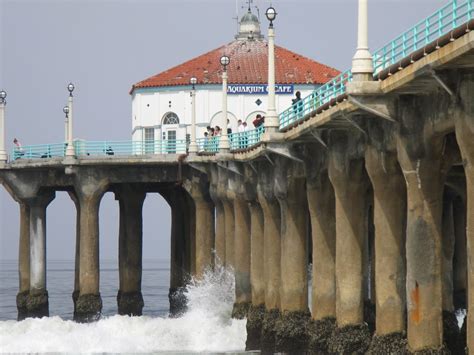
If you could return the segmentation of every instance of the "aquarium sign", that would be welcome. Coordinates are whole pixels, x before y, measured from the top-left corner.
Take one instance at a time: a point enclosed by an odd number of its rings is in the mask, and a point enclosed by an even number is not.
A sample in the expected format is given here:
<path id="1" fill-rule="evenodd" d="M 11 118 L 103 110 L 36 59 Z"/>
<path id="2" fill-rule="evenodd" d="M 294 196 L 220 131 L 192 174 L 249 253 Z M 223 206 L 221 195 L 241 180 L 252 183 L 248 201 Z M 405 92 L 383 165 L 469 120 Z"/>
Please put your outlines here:
<path id="1" fill-rule="evenodd" d="M 262 84 L 229 84 L 227 90 L 228 94 L 242 94 L 246 95 L 261 94 L 268 94 L 268 85 Z M 294 90 L 294 85 L 288 84 L 276 84 L 275 87 L 276 94 L 293 94 Z"/>

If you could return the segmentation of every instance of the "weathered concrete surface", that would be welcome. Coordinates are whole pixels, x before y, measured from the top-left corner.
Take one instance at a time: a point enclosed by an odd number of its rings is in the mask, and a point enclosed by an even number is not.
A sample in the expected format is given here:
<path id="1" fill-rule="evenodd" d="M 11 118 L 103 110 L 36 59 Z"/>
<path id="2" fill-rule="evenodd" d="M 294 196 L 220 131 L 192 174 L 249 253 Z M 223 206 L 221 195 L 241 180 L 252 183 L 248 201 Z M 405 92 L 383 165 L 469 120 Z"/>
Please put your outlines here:
<path id="1" fill-rule="evenodd" d="M 454 295 L 453 274 L 453 264 L 455 241 L 454 229 L 453 206 L 454 193 L 449 188 L 445 188 L 443 199 L 442 224 L 442 275 L 443 311 L 450 312 L 454 312 L 453 293 Z"/>
<path id="2" fill-rule="evenodd" d="M 393 332 L 383 335 L 374 335 L 374 336 L 367 352 L 367 354 L 373 355 L 382 354 L 406 354 L 407 352 L 406 348 L 407 344 L 406 333 L 400 333 Z"/>
<path id="3" fill-rule="evenodd" d="M 262 330 L 265 313 L 265 305 L 263 304 L 256 305 L 252 304 L 248 311 L 246 328 L 247 332 L 246 347 L 246 351 L 255 350 L 261 350 L 261 342 Z"/>
<path id="4" fill-rule="evenodd" d="M 403 334 L 407 331 L 405 327 L 406 311 L 405 272 L 405 237 L 407 204 L 406 199 L 406 185 L 394 151 L 387 151 L 386 148 L 393 148 L 393 139 L 384 137 L 386 133 L 378 127 L 372 126 L 370 130 L 371 143 L 367 147 L 365 155 L 365 166 L 373 187 L 374 195 L 375 254 L 376 332 L 375 343 L 371 348 L 374 353 L 378 351 L 376 345 L 381 344 L 380 351 L 386 349 L 387 339 L 400 339 L 399 334 Z M 392 337 L 388 335 L 395 333 Z"/>
<path id="5" fill-rule="evenodd" d="M 194 202 L 195 210 L 195 242 L 196 268 L 195 273 L 196 277 L 201 278 L 207 270 L 213 269 L 213 256 L 212 252 L 214 245 L 214 230 L 215 225 L 214 214 L 214 206 L 209 194 L 209 183 L 206 177 L 199 175 L 194 175 L 189 179 L 185 180 L 183 186 L 192 198 Z"/>
<path id="6" fill-rule="evenodd" d="M 144 305 L 141 293 L 142 267 L 143 228 L 142 213 L 143 204 L 147 193 L 140 186 L 128 184 L 114 186 L 116 198 L 119 202 L 120 213 L 119 236 L 119 290 L 117 295 L 118 313 L 121 315 L 129 315 L 140 316 Z"/>
<path id="7" fill-rule="evenodd" d="M 18 320 L 22 320 L 27 317 L 26 296 L 28 295 L 30 287 L 30 259 L 29 255 L 30 251 L 30 236 L 29 232 L 30 218 L 30 210 L 28 205 L 24 203 L 20 203 L 20 227 L 19 250 L 19 258 L 18 262 L 19 272 L 19 290 L 16 299 L 18 314 Z"/>
<path id="8" fill-rule="evenodd" d="M 474 352 L 474 311 L 474 272 L 474 145 L 472 139 L 474 135 L 474 100 L 472 100 L 474 89 L 474 75 L 471 71 L 470 73 L 463 73 L 462 80 L 459 88 L 460 102 L 461 100 L 460 109 L 455 116 L 455 123 L 456 137 L 463 160 L 466 177 L 467 191 L 466 195 L 467 199 L 467 215 L 466 228 L 467 252 L 468 298 L 468 313 L 466 321 L 467 325 L 467 346 L 470 353 Z"/>
<path id="9" fill-rule="evenodd" d="M 102 306 L 99 285 L 100 275 L 99 252 L 99 206 L 103 195 L 108 187 L 108 180 L 98 176 L 88 171 L 76 173 L 74 186 L 76 195 L 80 205 L 80 232 L 79 287 L 79 296 L 76 302 L 76 320 L 81 321 L 93 321 L 99 319 Z"/>
<path id="10" fill-rule="evenodd" d="M 27 317 L 49 317 L 49 311 L 48 292 L 44 289 L 39 289 L 31 290 L 30 288 L 30 293 L 26 296 L 26 301 Z"/>
<path id="11" fill-rule="evenodd" d="M 327 153 L 324 148 L 317 146 L 308 146 L 305 159 L 306 181 L 307 198 L 311 221 L 312 249 L 312 318 L 316 321 L 323 321 L 323 325 L 329 323 L 324 319 L 336 319 L 336 279 L 335 275 L 336 241 L 335 210 L 335 201 L 334 190 L 328 176 L 327 169 Z M 327 336 L 326 326 L 315 326 L 314 331 L 321 329 Z M 324 335 L 314 335 L 318 339 Z"/>
<path id="12" fill-rule="evenodd" d="M 441 232 L 442 194 L 445 177 L 449 164 L 446 153 L 443 154 L 445 145 L 445 138 L 436 132 L 437 124 L 444 121 L 441 113 L 446 112 L 447 102 L 437 96 L 437 102 L 433 105 L 433 98 L 428 97 L 420 98 L 407 97 L 400 100 L 400 127 L 397 140 L 398 159 L 406 181 L 408 202 L 406 247 L 407 265 L 407 275 L 406 286 L 408 309 L 408 349 L 413 352 L 430 349 L 438 351 L 443 348 L 441 257 Z"/>
<path id="13" fill-rule="evenodd" d="M 224 168 L 220 167 L 218 169 L 218 176 L 217 195 L 222 204 L 224 209 L 225 231 L 225 267 L 234 267 L 234 238 L 235 222 L 233 201 L 229 198 L 228 189 L 228 184 L 229 174 Z"/>

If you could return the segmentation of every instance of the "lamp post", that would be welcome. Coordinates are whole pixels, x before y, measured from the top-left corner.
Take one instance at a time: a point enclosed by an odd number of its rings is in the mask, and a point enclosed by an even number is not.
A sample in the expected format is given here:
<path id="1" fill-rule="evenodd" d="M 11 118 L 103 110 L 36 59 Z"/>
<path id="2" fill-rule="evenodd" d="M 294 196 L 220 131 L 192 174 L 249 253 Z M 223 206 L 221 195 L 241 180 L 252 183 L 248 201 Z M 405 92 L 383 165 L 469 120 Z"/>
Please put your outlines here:
<path id="1" fill-rule="evenodd" d="M 5 163 L 7 162 L 8 158 L 7 151 L 6 153 L 5 146 L 5 126 L 4 117 L 5 113 L 6 99 L 7 93 L 3 90 L 1 90 L 0 93 L 0 162 Z"/>
<path id="2" fill-rule="evenodd" d="M 270 22 L 268 30 L 268 99 L 267 114 L 265 118 L 265 128 L 267 132 L 277 131 L 279 127 L 279 121 L 278 116 L 276 111 L 275 88 L 275 42 L 274 40 L 275 36 L 273 24 L 277 14 L 275 9 L 273 7 L 269 7 L 266 11 L 266 17 Z"/>
<path id="3" fill-rule="evenodd" d="M 75 155 L 75 150 L 73 144 L 73 129 L 72 131 L 73 125 L 73 97 L 72 93 L 73 93 L 75 86 L 71 83 L 69 84 L 68 84 L 67 88 L 69 92 L 68 105 L 68 125 L 67 142 L 66 157 L 74 157 Z"/>
<path id="4" fill-rule="evenodd" d="M 358 5 L 358 38 L 357 49 L 352 61 L 352 72 L 354 81 L 365 81 L 372 80 L 373 70 L 374 72 L 373 63 L 373 59 L 368 47 L 368 0 L 359 0 Z"/>
<path id="5" fill-rule="evenodd" d="M 63 107 L 63 111 L 65 114 L 65 141 L 66 143 L 70 140 L 68 138 L 69 124 L 69 115 L 68 117 L 69 111 L 69 106 L 65 106 Z"/>
<path id="6" fill-rule="evenodd" d="M 191 133 L 189 149 L 189 154 L 196 154 L 198 150 L 198 148 L 196 142 L 196 109 L 195 105 L 196 101 L 195 97 L 196 95 L 195 85 L 197 82 L 197 78 L 195 77 L 191 77 L 190 82 L 192 86 L 191 96 L 192 100 L 192 116 Z"/>
<path id="7" fill-rule="evenodd" d="M 230 59 L 227 55 L 223 55 L 220 59 L 220 62 L 223 68 L 222 77 L 223 88 L 222 89 L 222 104 L 223 122 L 224 120 L 219 146 L 219 150 L 222 152 L 227 152 L 230 150 L 230 146 L 227 133 L 228 126 L 227 95 L 227 78 L 228 80 L 227 71 L 227 67 L 230 63 Z"/>

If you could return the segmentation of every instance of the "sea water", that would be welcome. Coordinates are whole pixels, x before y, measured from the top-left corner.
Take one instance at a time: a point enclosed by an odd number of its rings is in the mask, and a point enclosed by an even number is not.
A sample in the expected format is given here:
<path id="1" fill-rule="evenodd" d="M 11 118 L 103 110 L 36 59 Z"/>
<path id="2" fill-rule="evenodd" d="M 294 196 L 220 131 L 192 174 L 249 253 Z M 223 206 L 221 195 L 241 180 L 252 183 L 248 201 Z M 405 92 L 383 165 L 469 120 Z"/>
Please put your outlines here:
<path id="1" fill-rule="evenodd" d="M 72 353 L 103 352 L 112 353 L 203 352 L 207 353 L 244 352 L 246 336 L 246 321 L 230 319 L 234 298 L 234 279 L 232 274 L 222 268 L 207 272 L 202 280 L 192 282 L 187 288 L 188 310 L 184 315 L 178 318 L 168 318 L 169 261 L 165 260 L 144 261 L 142 290 L 145 303 L 144 315 L 140 317 L 116 316 L 116 296 L 118 284 L 118 271 L 115 262 L 106 262 L 101 264 L 101 293 L 104 305 L 102 319 L 97 322 L 89 324 L 79 324 L 72 321 L 72 284 L 74 277 L 74 266 L 72 262 L 60 261 L 48 263 L 48 282 L 50 310 L 51 318 L 29 319 L 19 322 L 15 321 L 16 315 L 15 297 L 18 290 L 17 264 L 13 262 L 0 262 L 0 348 L 0 352 L 41 352 Z"/>

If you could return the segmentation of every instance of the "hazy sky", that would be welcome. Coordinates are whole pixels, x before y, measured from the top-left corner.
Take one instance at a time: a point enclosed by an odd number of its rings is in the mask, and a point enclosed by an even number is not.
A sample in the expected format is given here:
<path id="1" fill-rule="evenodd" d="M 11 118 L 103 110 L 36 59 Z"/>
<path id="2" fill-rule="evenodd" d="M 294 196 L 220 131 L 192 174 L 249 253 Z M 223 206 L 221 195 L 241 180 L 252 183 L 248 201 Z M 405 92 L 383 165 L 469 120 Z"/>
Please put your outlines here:
<path id="1" fill-rule="evenodd" d="M 62 110 L 67 98 L 66 87 L 70 80 L 76 85 L 75 98 L 74 137 L 92 140 L 131 140 L 131 100 L 128 94 L 132 84 L 231 41 L 236 33 L 236 0 L 96 0 L 16 1 L 0 0 L 0 88 L 7 90 L 6 135 L 9 150 L 14 136 L 18 137 L 23 145 L 62 142 L 64 133 L 64 118 Z M 349 69 L 356 43 L 357 0 L 272 0 L 278 14 L 275 23 L 277 44 L 341 70 Z M 369 0 L 369 41 L 371 49 L 376 49 L 450 1 L 446 0 Z M 47 211 L 47 242 L 49 259 L 72 259 L 74 255 L 75 213 L 74 205 L 65 193 L 59 193 Z M 148 196 L 144 208 L 144 258 L 167 257 L 169 253 L 170 209 L 159 195 Z M 0 259 L 17 259 L 19 210 L 17 205 L 0 186 Z M 100 218 L 101 238 L 100 242 L 101 258 L 116 258 L 118 247 L 118 204 L 109 192 L 102 201 Z M 253 0 L 260 10 L 263 31 L 266 35 L 267 22 L 263 14 L 271 1 Z M 238 1 L 238 14 L 242 15 L 244 1 Z"/>

